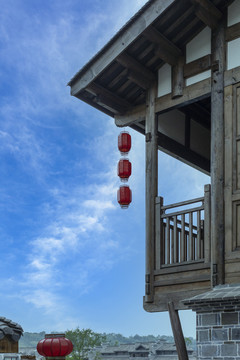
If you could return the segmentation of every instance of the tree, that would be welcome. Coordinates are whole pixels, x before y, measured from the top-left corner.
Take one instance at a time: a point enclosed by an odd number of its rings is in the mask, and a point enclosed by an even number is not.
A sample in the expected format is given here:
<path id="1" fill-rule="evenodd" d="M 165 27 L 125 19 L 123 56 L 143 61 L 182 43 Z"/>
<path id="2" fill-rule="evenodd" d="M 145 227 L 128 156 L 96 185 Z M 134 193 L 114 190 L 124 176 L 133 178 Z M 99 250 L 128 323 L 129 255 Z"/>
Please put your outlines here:
<path id="1" fill-rule="evenodd" d="M 66 333 L 66 338 L 67 338 L 73 342 L 74 348 L 72 352 L 68 357 L 69 360 L 86 360 L 88 357 L 88 353 L 92 348 L 96 346 L 100 346 L 102 343 L 106 341 L 106 336 L 102 335 L 103 334 L 93 332 L 91 329 L 84 329 L 80 330 L 78 326 L 75 330 L 67 330 Z M 95 357 L 96 359 L 97 357 L 97 352 Z"/>

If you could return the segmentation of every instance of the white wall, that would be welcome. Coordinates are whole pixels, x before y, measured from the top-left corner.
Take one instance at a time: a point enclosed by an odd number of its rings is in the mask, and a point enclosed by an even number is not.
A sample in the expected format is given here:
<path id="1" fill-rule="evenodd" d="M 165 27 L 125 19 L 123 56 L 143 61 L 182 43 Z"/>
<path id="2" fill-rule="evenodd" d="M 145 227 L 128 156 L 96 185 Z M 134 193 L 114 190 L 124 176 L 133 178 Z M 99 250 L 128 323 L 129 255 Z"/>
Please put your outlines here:
<path id="1" fill-rule="evenodd" d="M 240 66 L 240 39 L 238 38 L 228 43 L 227 48 L 227 70 Z M 240 22 L 240 0 L 235 0 L 228 8 L 228 26 L 231 26 L 239 22 Z"/>
<path id="2" fill-rule="evenodd" d="M 171 67 L 169 64 L 165 64 L 159 69 L 158 74 L 158 97 L 164 96 L 165 95 L 171 93 L 172 89 L 171 78 Z"/>
<path id="3" fill-rule="evenodd" d="M 228 8 L 228 26 L 234 25 L 235 24 L 239 22 L 240 22 L 240 0 L 235 0 Z"/>
<path id="4" fill-rule="evenodd" d="M 211 54 L 211 30 L 208 26 L 205 29 L 201 31 L 198 35 L 187 44 L 186 49 L 186 63 L 188 63 L 198 59 L 206 55 Z M 188 86 L 195 83 L 210 77 L 211 75 L 211 71 L 209 70 L 202 73 L 187 79 L 186 81 L 186 85 Z"/>

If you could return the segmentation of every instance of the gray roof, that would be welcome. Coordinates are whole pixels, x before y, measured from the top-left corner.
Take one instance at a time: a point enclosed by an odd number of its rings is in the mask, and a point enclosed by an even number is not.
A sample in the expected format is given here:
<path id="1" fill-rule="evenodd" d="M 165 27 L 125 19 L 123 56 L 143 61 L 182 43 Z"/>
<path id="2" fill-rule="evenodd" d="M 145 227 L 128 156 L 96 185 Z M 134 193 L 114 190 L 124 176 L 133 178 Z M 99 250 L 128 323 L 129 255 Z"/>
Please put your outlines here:
<path id="1" fill-rule="evenodd" d="M 199 308 L 202 306 L 214 306 L 219 303 L 224 304 L 231 303 L 231 305 L 236 305 L 240 306 L 240 284 L 233 284 L 231 285 L 221 285 L 217 286 L 212 290 L 195 296 L 189 299 L 184 300 L 183 303 L 193 309 Z"/>
<path id="2" fill-rule="evenodd" d="M 21 326 L 19 324 L 12 321 L 11 320 L 4 317 L 0 317 L 0 340 L 4 338 L 4 337 L 8 337 L 10 340 L 15 341 L 15 342 L 19 340 L 23 332 L 23 330 Z"/>

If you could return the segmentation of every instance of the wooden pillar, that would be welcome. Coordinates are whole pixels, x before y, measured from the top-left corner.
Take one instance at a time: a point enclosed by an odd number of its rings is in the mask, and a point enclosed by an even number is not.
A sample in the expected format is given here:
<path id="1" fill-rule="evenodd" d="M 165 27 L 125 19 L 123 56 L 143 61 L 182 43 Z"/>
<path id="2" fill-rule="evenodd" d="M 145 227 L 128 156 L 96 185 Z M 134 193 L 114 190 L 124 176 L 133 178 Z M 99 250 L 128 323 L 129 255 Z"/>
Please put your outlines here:
<path id="1" fill-rule="evenodd" d="M 212 30 L 212 82 L 211 105 L 211 185 L 211 218 L 212 262 L 212 287 L 224 283 L 224 200 L 224 72 L 226 65 L 225 30 L 226 19 L 223 19 L 215 30 Z"/>
<path id="2" fill-rule="evenodd" d="M 157 96 L 157 85 L 155 82 L 148 91 L 147 97 L 146 118 L 146 124 L 145 128 L 146 134 L 146 192 L 145 196 L 146 202 L 146 281 L 145 302 L 153 302 L 153 281 L 154 259 L 154 251 L 155 229 L 155 201 L 158 191 L 158 165 L 157 142 L 157 117 L 155 113 L 155 100 Z"/>
<path id="3" fill-rule="evenodd" d="M 187 360 L 189 359 L 185 340 L 184 338 L 180 320 L 178 312 L 174 307 L 174 303 L 173 302 L 169 302 L 168 304 L 168 308 L 170 319 L 171 324 L 174 337 L 174 338 L 179 360 Z"/>

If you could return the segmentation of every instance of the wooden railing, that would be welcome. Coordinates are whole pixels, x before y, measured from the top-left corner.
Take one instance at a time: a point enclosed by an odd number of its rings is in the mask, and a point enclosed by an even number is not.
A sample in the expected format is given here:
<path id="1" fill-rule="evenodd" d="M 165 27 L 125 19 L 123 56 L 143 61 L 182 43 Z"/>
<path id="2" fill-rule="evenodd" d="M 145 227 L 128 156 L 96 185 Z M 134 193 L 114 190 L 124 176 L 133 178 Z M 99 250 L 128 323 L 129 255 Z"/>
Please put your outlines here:
<path id="1" fill-rule="evenodd" d="M 165 267 L 197 262 L 210 262 L 210 256 L 210 185 L 205 185 L 205 196 L 198 198 L 169 205 L 164 205 L 162 196 L 156 199 L 156 227 L 155 250 L 155 270 Z"/>

